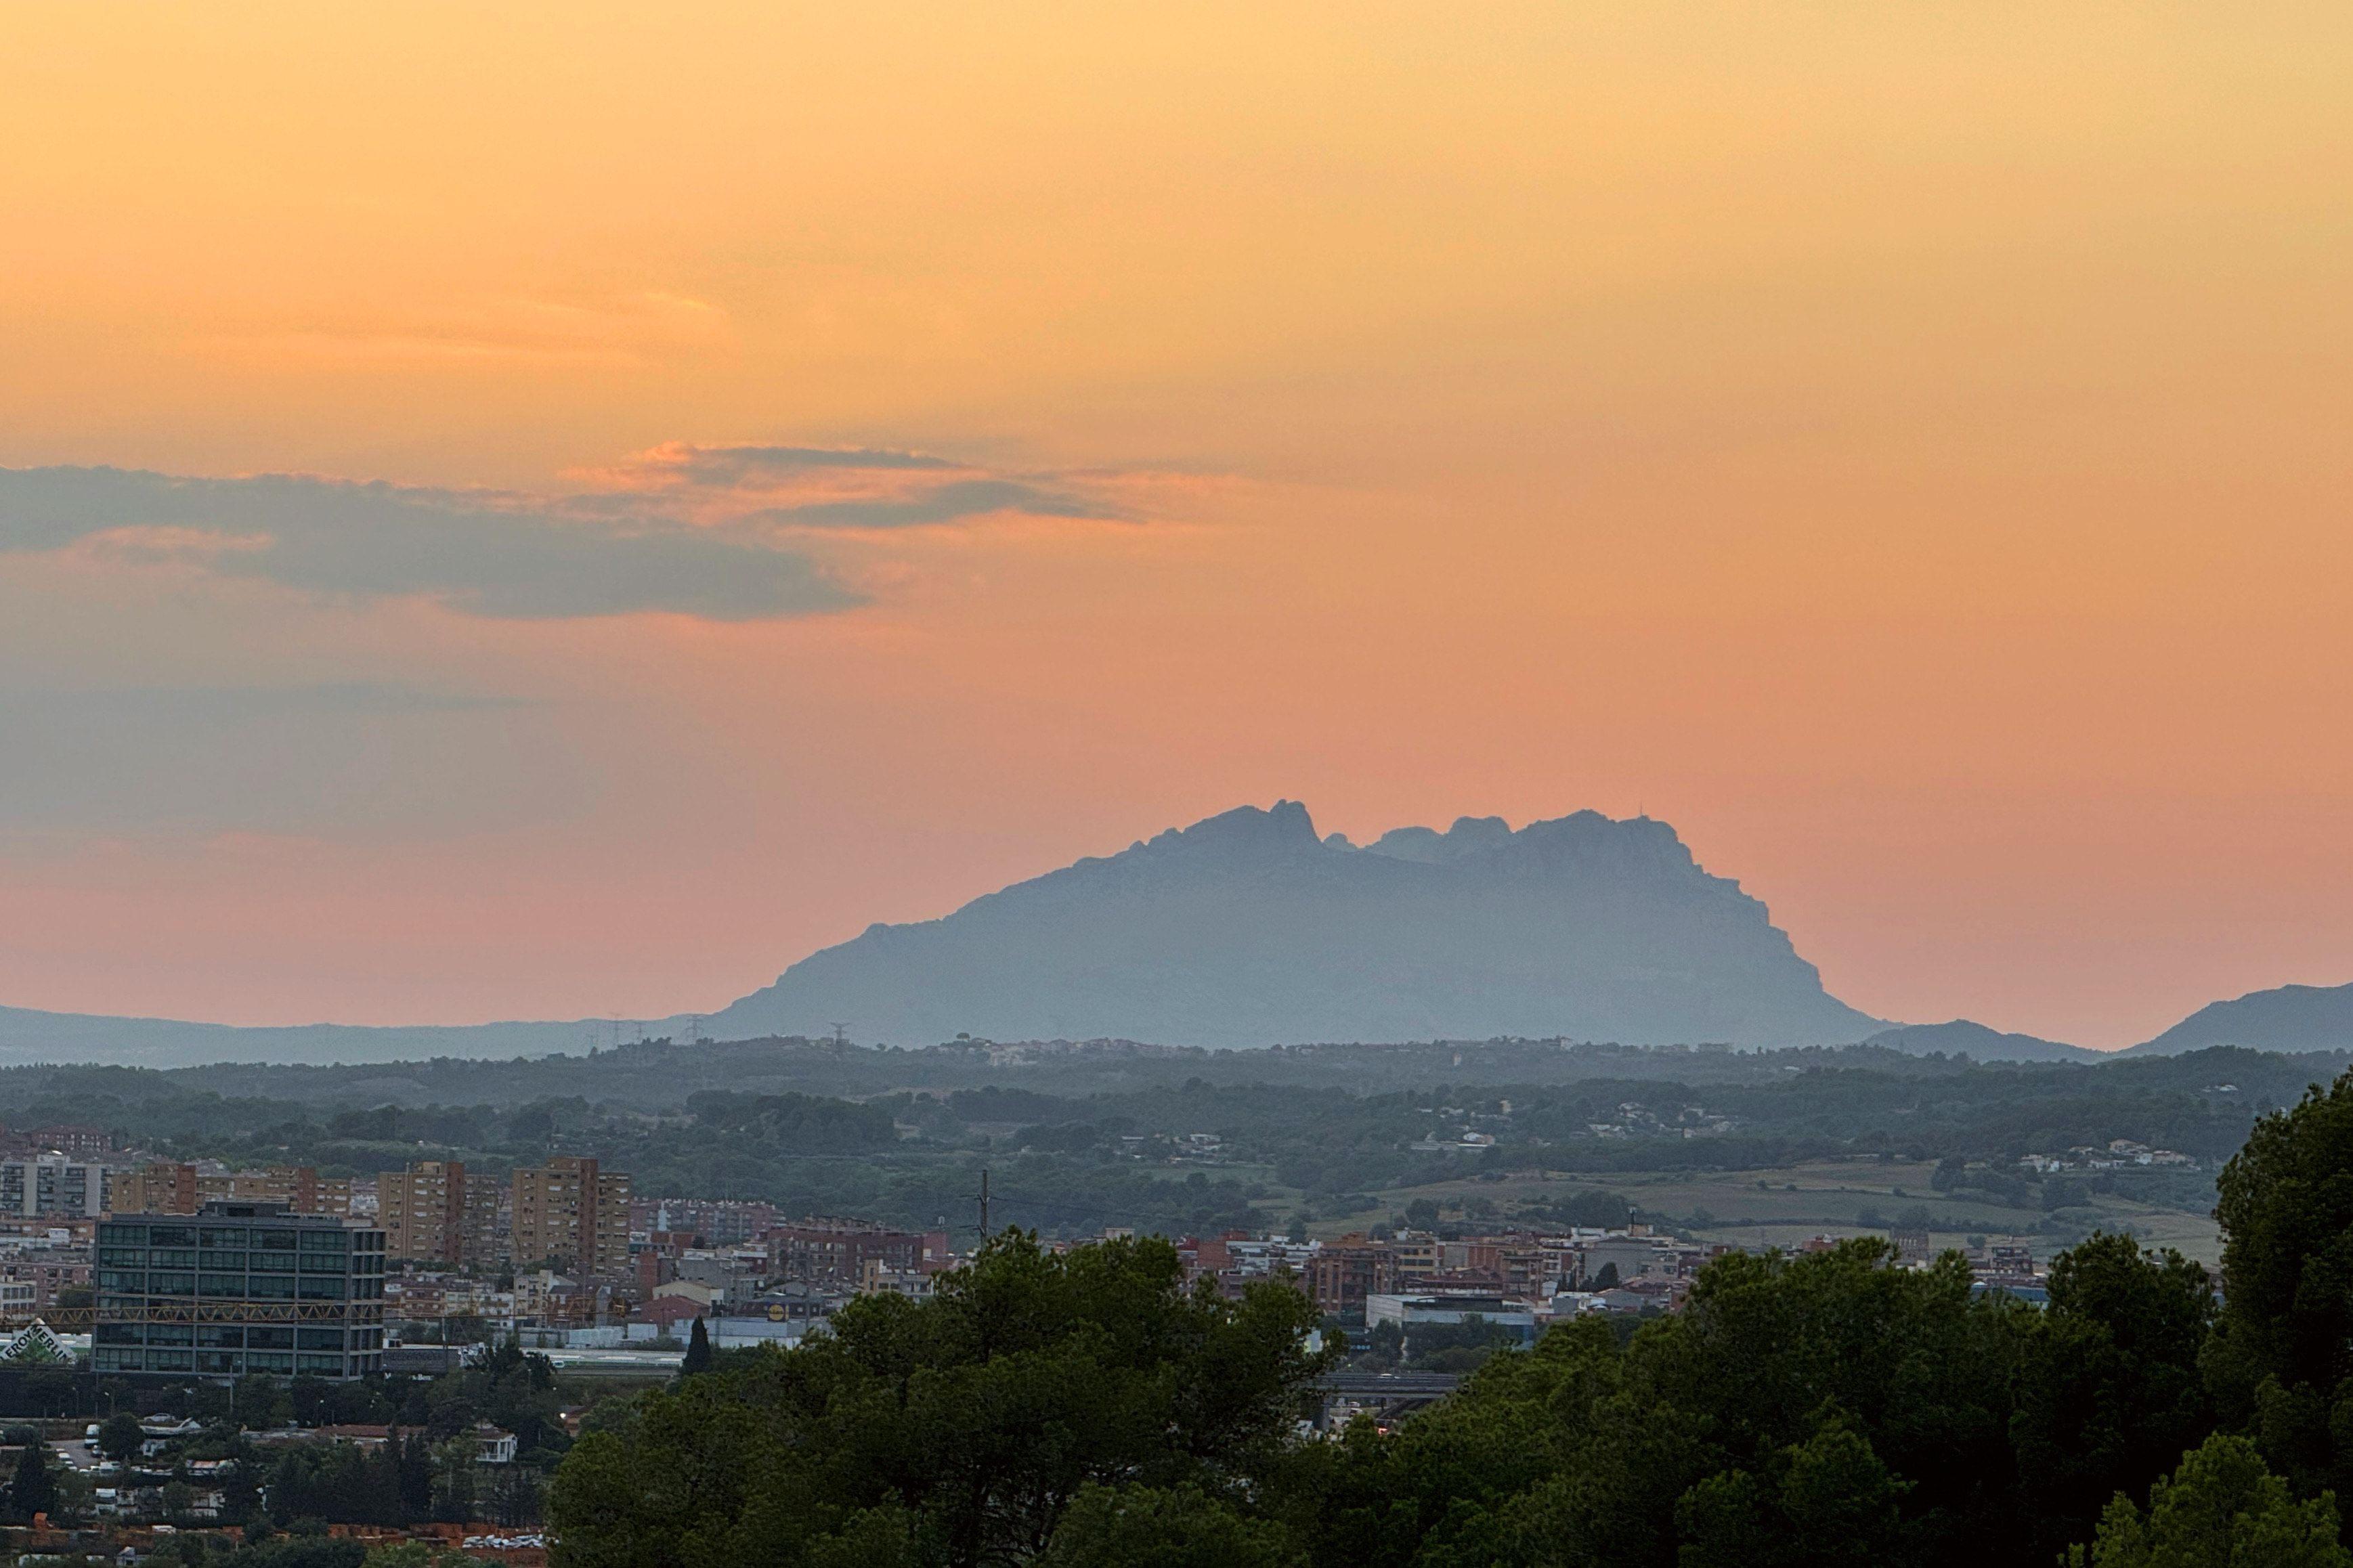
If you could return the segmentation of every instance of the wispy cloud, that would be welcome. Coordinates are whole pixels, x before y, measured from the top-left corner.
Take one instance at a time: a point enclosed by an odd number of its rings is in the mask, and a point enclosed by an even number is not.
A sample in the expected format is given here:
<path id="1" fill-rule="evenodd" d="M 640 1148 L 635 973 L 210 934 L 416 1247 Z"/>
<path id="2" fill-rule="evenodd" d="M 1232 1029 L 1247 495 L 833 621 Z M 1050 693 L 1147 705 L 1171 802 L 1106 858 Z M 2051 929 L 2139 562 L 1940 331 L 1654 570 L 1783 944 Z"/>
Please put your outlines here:
<path id="1" fill-rule="evenodd" d="M 696 446 L 681 443 L 668 445 L 643 455 L 618 473 L 667 474 L 681 480 L 706 485 L 735 485 L 761 476 L 791 475 L 808 469 L 938 470 L 959 467 L 947 459 L 918 453 L 871 448 L 837 448 L 767 446 Z"/>
<path id="2" fill-rule="evenodd" d="M 580 477 L 598 487 L 579 502 L 621 514 L 650 508 L 712 524 L 744 523 L 776 531 L 825 532 L 962 524 L 1002 515 L 1118 523 L 1137 521 L 1139 516 L 1100 475 L 1000 471 L 924 454 L 888 449 L 670 444 Z"/>
<path id="3" fill-rule="evenodd" d="M 895 528 L 960 521 L 980 515 L 1001 512 L 1070 519 L 1103 519 L 1104 508 L 1082 499 L 1015 480 L 968 479 L 941 485 L 905 498 L 829 500 L 765 509 L 751 514 L 753 520 L 786 528 Z"/>
<path id="4" fill-rule="evenodd" d="M 180 560 L 223 577 L 258 578 L 307 592 L 366 598 L 423 596 L 480 616 L 538 618 L 669 612 L 720 621 L 771 618 L 839 610 L 860 601 L 810 556 L 745 534 L 573 516 L 559 500 L 470 494 L 280 475 L 217 480 L 108 468 L 0 469 L 0 552 L 50 552 L 82 546 L 132 558 Z"/>
<path id="5" fill-rule="evenodd" d="M 850 573 L 828 560 L 828 542 L 852 535 L 965 526 L 1001 517 L 1125 526 L 1139 520 L 1132 476 L 1002 472 L 911 451 L 672 443 L 574 478 L 578 488 L 551 494 L 439 489 L 287 475 L 203 479 L 107 468 L 0 468 L 0 554 L 72 552 L 128 566 L 172 566 L 336 597 L 431 599 L 464 614 L 503 618 L 559 618 L 664 612 L 718 621 L 773 619 L 844 610 L 865 601 Z"/>

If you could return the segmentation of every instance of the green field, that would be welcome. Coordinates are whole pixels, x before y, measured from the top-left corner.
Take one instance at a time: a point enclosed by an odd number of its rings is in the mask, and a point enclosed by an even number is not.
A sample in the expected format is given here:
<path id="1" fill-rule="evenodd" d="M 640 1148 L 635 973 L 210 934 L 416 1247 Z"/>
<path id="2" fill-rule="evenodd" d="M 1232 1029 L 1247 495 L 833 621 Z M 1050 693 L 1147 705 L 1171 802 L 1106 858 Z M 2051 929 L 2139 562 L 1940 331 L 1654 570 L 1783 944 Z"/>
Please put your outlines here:
<path id="1" fill-rule="evenodd" d="M 1971 1234 L 2000 1241 L 2015 1234 L 2042 1259 L 2066 1244 L 2067 1237 L 2040 1233 L 2042 1213 L 2009 1207 L 1978 1194 L 1949 1199 L 1931 1190 L 1932 1164 L 1859 1159 L 1746 1172 L 1618 1173 L 1599 1177 L 1540 1172 L 1513 1172 L 1499 1181 L 1468 1179 L 1381 1191 L 1377 1207 L 1353 1215 L 1309 1222 L 1308 1233 L 1326 1240 L 1389 1218 L 1416 1199 L 1430 1198 L 1449 1216 L 1506 1221 L 1524 1205 L 1551 1205 L 1570 1193 L 1601 1187 L 1622 1194 L 1641 1211 L 1664 1217 L 1699 1239 L 1739 1245 L 1793 1247 L 1818 1234 L 1839 1237 L 1884 1233 L 1884 1226 L 1865 1227 L 1858 1216 L 1870 1208 L 1888 1221 L 1915 1205 L 1929 1211 L 1934 1245 L 1960 1247 Z M 2220 1261 L 2220 1237 L 2211 1217 L 2096 1194 L 2089 1205 L 2107 1229 L 2129 1227 L 2149 1246 L 2173 1247 L 2211 1268 Z"/>

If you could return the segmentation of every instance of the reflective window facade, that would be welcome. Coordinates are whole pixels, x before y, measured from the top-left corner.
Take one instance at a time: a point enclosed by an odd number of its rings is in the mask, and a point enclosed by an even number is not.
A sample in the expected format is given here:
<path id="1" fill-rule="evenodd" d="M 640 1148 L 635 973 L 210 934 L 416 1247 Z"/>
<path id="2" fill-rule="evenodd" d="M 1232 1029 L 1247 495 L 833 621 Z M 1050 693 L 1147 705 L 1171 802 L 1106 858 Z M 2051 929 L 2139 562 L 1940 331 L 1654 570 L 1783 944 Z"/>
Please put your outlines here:
<path id="1" fill-rule="evenodd" d="M 100 1373 L 159 1373 L 228 1380 L 250 1372 L 343 1380 L 380 1372 L 385 1233 L 328 1216 L 292 1213 L 281 1203 L 219 1201 L 204 1204 L 195 1215 L 113 1215 L 99 1226 L 92 1370 Z"/>

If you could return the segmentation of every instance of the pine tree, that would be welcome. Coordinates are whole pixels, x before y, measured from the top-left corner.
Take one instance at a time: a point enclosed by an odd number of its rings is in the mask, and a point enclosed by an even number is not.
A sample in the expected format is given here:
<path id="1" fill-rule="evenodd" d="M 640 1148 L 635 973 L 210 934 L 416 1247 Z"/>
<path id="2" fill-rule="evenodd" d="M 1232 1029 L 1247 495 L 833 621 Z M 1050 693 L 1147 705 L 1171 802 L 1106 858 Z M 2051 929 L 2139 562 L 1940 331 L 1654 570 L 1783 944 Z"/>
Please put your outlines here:
<path id="1" fill-rule="evenodd" d="M 399 1446 L 399 1457 L 396 1472 L 399 1500 L 403 1510 L 408 1521 L 422 1520 L 431 1515 L 433 1475 L 431 1457 L 425 1434 L 421 1431 L 410 1434 Z"/>
<path id="2" fill-rule="evenodd" d="M 29 1522 L 37 1515 L 53 1511 L 57 1505 L 57 1487 L 48 1466 L 47 1444 L 37 1440 L 24 1446 L 14 1476 L 10 1493 L 13 1510 L 21 1521 Z"/>
<path id="3" fill-rule="evenodd" d="M 698 1316 L 693 1321 L 689 1345 L 682 1363 L 681 1374 L 690 1375 L 709 1372 L 713 1365 L 714 1358 L 703 1319 Z"/>

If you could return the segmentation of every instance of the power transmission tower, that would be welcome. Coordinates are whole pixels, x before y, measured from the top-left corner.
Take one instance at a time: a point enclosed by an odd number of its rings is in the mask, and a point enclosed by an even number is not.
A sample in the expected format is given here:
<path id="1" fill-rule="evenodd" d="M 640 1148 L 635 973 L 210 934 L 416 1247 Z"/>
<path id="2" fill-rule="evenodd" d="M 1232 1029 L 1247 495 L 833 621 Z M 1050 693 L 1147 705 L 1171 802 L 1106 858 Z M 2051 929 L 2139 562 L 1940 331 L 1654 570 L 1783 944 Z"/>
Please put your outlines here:
<path id="1" fill-rule="evenodd" d="M 984 1245 L 993 1234 L 990 1223 L 990 1171 L 985 1166 L 980 1172 L 981 1183 L 978 1199 L 980 1218 L 979 1230 Z"/>
<path id="2" fill-rule="evenodd" d="M 837 1050 L 847 1049 L 847 1036 L 848 1024 L 837 1021 L 829 1025 L 833 1031 L 833 1043 Z"/>

